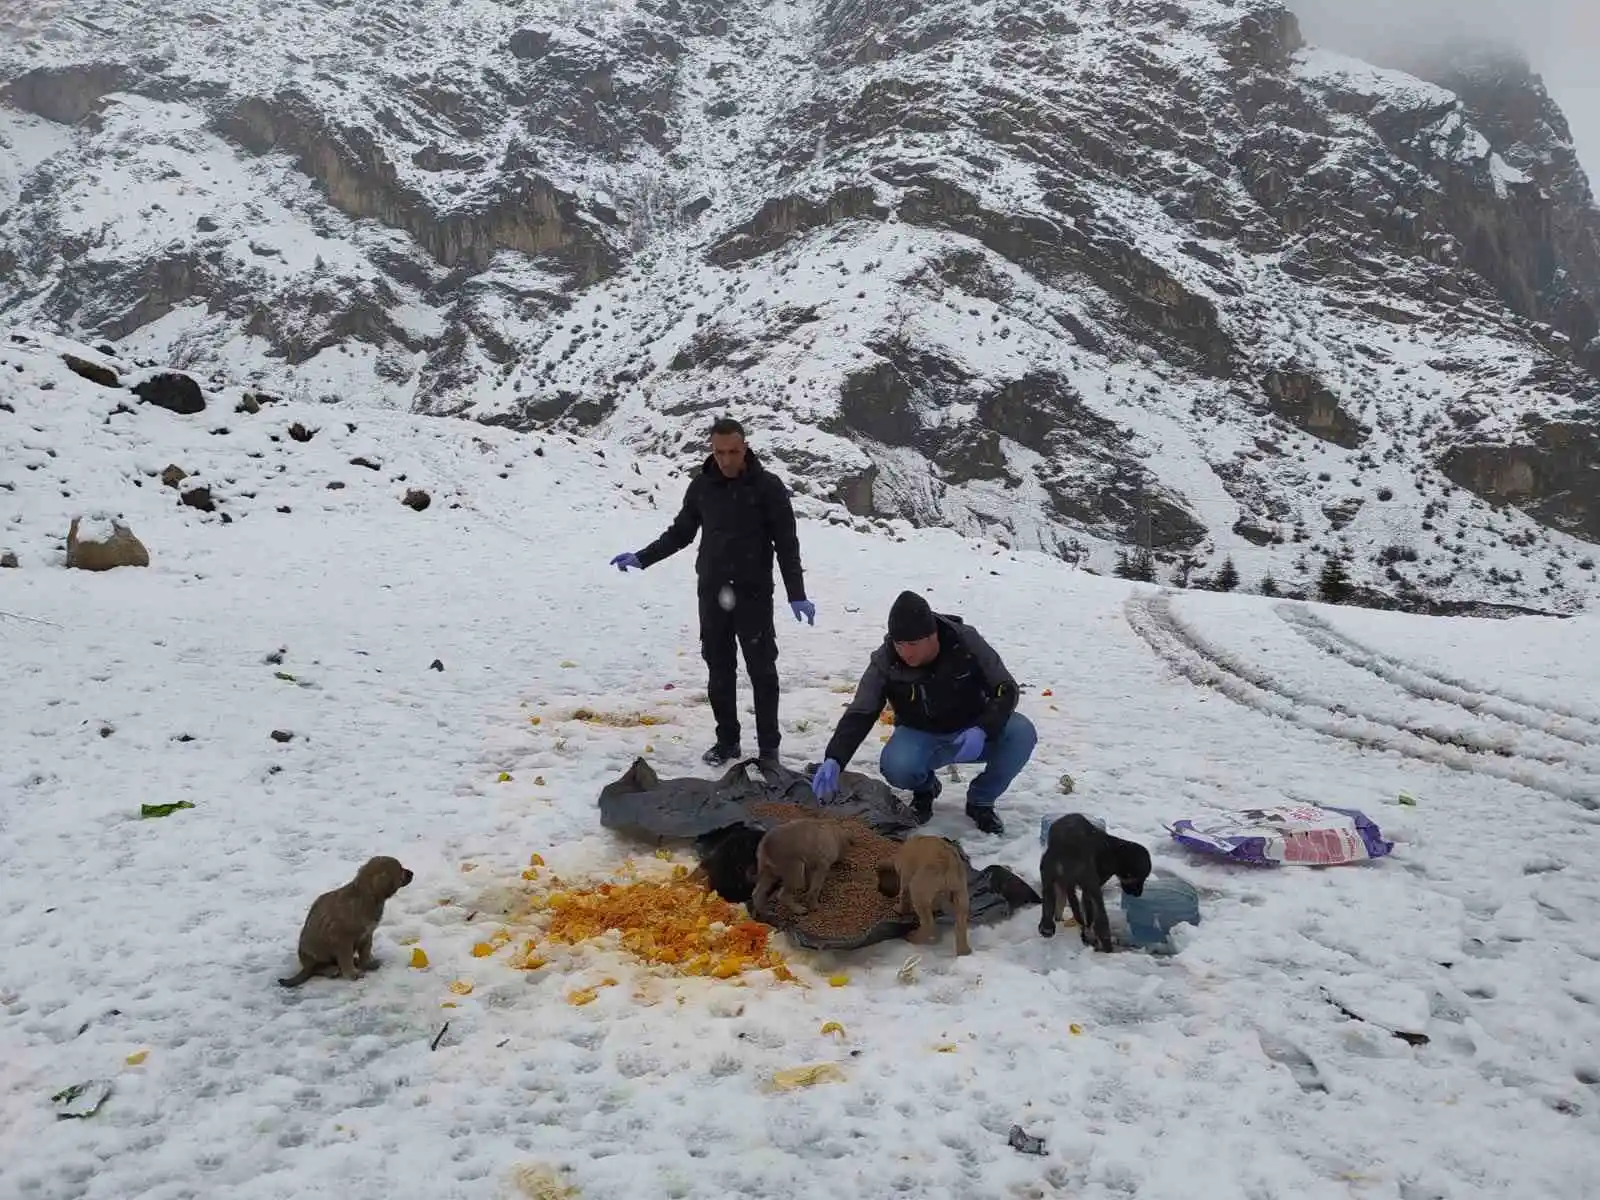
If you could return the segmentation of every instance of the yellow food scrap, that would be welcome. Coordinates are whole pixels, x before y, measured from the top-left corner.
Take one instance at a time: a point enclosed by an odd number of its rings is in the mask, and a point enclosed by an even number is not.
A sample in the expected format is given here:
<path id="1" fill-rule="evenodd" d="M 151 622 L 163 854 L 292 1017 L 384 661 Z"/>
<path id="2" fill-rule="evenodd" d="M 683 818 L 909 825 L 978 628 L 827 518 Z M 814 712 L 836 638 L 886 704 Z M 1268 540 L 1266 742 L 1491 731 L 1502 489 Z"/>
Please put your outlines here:
<path id="1" fill-rule="evenodd" d="M 542 722 L 542 717 L 538 715 L 534 715 L 529 718 L 529 723 L 534 726 L 539 726 Z"/>
<path id="2" fill-rule="evenodd" d="M 569 1004 L 576 1006 L 584 1006 L 594 1001 L 597 997 L 597 992 L 595 988 L 585 988 L 569 992 L 566 999 Z"/>
<path id="3" fill-rule="evenodd" d="M 513 969 L 522 970 L 536 970 L 546 965 L 548 961 L 538 954 L 535 944 L 530 938 L 524 944 L 522 948 L 509 960 L 509 964 Z"/>
<path id="4" fill-rule="evenodd" d="M 829 1021 L 822 1025 L 820 1031 L 821 1035 L 837 1035 L 841 1037 L 845 1037 L 845 1029 L 839 1022 L 833 1021 Z"/>
<path id="5" fill-rule="evenodd" d="M 126 1058 L 126 1063 L 131 1066 L 136 1066 L 142 1064 L 147 1058 L 149 1053 L 148 1049 L 143 1049 L 130 1054 Z"/>
<path id="6" fill-rule="evenodd" d="M 562 669 L 571 669 L 576 667 L 577 663 L 571 660 L 564 660 L 559 664 Z"/>
<path id="7" fill-rule="evenodd" d="M 413 948 L 410 959 L 410 965 L 414 968 L 422 969 L 428 967 L 429 963 L 428 956 L 422 948 L 419 946 Z"/>
<path id="8" fill-rule="evenodd" d="M 519 1194 L 529 1200 L 580 1200 L 580 1193 L 577 1188 L 564 1182 L 556 1171 L 549 1167 L 539 1164 L 529 1164 L 516 1167 L 512 1177 Z"/>
<path id="9" fill-rule="evenodd" d="M 944 1043 L 934 1046 L 935 1051 L 939 1053 L 951 1053 L 956 1052 L 958 1048 L 956 1044 L 948 1043 Z"/>
<path id="10" fill-rule="evenodd" d="M 473 957 L 480 958 L 492 956 L 495 953 L 496 947 L 486 942 L 480 942 L 473 945 L 471 952 Z"/>
<path id="11" fill-rule="evenodd" d="M 497 782 L 503 783 L 512 781 L 512 776 L 509 772 L 501 771 L 497 776 Z"/>
<path id="12" fill-rule="evenodd" d="M 472 993 L 474 986 L 470 981 L 460 979 L 451 982 L 448 986 L 450 991 L 456 995 L 465 996 Z"/>
<path id="13" fill-rule="evenodd" d="M 672 850 L 666 847 L 658 847 L 654 853 L 656 858 L 669 862 L 672 858 Z"/>
<path id="14" fill-rule="evenodd" d="M 546 865 L 545 861 L 539 853 L 535 852 L 530 855 L 529 861 L 529 865 L 535 867 L 541 867 Z"/>
<path id="15" fill-rule="evenodd" d="M 843 1071 L 833 1063 L 822 1063 L 778 1071 L 772 1077 L 772 1085 L 780 1090 L 791 1090 L 826 1082 L 842 1082 L 846 1079 Z"/>
<path id="16" fill-rule="evenodd" d="M 1069 1033 L 1075 1036 L 1083 1034 L 1083 1027 L 1077 1023 L 1069 1024 Z"/>
<path id="17" fill-rule="evenodd" d="M 830 987 L 838 988 L 846 986 L 849 981 L 848 975 L 840 973 L 829 976 L 828 981 Z"/>

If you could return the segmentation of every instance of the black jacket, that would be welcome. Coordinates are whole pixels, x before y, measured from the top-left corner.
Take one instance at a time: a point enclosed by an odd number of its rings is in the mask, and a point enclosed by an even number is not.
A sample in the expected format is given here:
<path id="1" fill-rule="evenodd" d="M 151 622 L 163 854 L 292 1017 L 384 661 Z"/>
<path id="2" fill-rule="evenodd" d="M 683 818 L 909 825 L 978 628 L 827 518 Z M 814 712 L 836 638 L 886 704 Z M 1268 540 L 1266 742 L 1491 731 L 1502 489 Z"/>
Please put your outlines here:
<path id="1" fill-rule="evenodd" d="M 878 719 L 886 702 L 892 706 L 896 725 L 937 734 L 953 734 L 976 724 L 991 741 L 998 738 L 1018 702 L 1017 684 L 993 648 L 957 615 L 935 614 L 941 653 L 930 664 L 912 669 L 898 657 L 888 636 L 874 652 L 853 697 L 823 755 L 846 766 Z"/>
<path id="2" fill-rule="evenodd" d="M 739 591 L 772 593 L 774 557 L 780 567 L 789 601 L 806 599 L 795 518 L 788 492 L 781 479 L 765 470 L 754 452 L 747 452 L 745 470 L 733 479 L 724 476 L 712 456 L 690 482 L 680 511 L 667 530 L 637 555 L 646 568 L 689 546 L 700 533 L 696 567 L 701 592 L 714 591 L 728 583 Z"/>

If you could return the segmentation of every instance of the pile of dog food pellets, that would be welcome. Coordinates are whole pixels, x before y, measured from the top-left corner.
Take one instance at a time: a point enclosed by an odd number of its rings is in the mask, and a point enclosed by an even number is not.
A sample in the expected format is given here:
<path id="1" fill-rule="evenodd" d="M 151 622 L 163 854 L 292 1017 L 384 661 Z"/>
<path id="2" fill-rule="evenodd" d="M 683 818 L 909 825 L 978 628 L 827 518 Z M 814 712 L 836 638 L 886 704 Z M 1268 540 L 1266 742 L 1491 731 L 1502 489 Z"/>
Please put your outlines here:
<path id="1" fill-rule="evenodd" d="M 781 928 L 791 928 L 820 939 L 850 939 L 862 934 L 895 914 L 896 898 L 882 896 L 877 889 L 878 864 L 892 861 L 901 844 L 881 835 L 856 818 L 834 818 L 816 809 L 776 802 L 762 802 L 749 805 L 750 811 L 761 817 L 782 822 L 798 819 L 821 819 L 844 820 L 855 827 L 856 837 L 844 858 L 831 868 L 816 908 L 796 918 L 782 901 L 774 897 L 767 915 Z"/>

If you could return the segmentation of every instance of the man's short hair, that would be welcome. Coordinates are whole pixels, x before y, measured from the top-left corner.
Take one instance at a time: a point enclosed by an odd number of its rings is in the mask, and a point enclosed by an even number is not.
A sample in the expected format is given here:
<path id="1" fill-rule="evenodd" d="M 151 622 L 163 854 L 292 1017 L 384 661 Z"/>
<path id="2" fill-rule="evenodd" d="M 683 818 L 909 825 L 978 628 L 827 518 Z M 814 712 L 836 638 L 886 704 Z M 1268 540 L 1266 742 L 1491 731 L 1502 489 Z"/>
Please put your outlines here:
<path id="1" fill-rule="evenodd" d="M 716 420 L 713 424 L 710 431 L 712 436 L 738 435 L 744 437 L 745 431 L 741 423 L 732 417 L 723 417 Z"/>

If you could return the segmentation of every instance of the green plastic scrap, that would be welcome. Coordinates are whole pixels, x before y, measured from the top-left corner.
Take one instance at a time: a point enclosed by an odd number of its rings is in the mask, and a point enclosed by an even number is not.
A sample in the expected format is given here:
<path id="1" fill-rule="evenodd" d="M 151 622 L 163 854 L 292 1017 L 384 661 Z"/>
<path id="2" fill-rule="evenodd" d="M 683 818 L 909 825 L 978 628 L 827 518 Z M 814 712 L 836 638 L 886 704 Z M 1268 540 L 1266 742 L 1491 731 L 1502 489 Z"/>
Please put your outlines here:
<path id="1" fill-rule="evenodd" d="M 141 819 L 164 817 L 182 809 L 192 809 L 196 806 L 190 801 L 179 801 L 170 803 L 156 804 L 141 804 Z"/>

